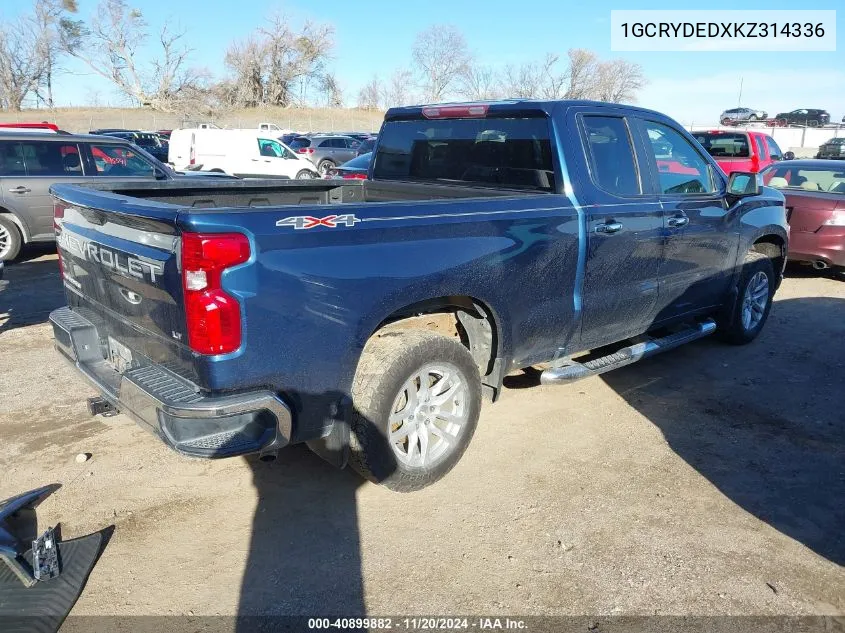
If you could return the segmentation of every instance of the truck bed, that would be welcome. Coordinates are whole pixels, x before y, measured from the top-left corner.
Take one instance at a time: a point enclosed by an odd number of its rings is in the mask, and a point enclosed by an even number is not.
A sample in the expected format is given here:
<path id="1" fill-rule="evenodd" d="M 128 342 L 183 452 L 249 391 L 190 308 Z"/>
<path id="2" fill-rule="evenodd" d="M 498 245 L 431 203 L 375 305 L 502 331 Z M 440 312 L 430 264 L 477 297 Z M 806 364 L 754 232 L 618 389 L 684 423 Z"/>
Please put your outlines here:
<path id="1" fill-rule="evenodd" d="M 473 198 L 511 197 L 521 195 L 538 195 L 536 190 L 501 189 L 478 186 L 404 182 L 362 181 L 351 183 L 341 181 L 321 180 L 304 181 L 271 179 L 263 180 L 227 180 L 217 181 L 190 182 L 178 181 L 148 181 L 128 183 L 85 183 L 84 187 L 127 197 L 174 205 L 184 208 L 231 208 L 303 205 L 327 205 L 331 204 Z"/>

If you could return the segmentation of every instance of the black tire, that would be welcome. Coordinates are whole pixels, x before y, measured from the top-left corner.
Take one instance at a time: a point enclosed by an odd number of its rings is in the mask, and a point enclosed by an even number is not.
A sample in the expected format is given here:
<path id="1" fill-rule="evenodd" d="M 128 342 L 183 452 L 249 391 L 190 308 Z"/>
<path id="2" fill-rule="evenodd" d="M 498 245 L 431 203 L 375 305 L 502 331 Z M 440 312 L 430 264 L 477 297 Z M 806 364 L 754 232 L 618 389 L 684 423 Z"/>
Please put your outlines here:
<path id="1" fill-rule="evenodd" d="M 739 283 L 739 293 L 731 314 L 721 319 L 718 324 L 717 333 L 722 340 L 728 343 L 739 345 L 747 344 L 754 340 L 763 328 L 770 312 L 773 298 L 776 287 L 776 279 L 772 261 L 767 255 L 752 251 L 746 254 Z M 758 273 L 762 273 L 767 277 L 768 289 L 765 306 L 759 319 L 750 327 L 746 327 L 743 320 L 743 311 L 745 307 L 745 299 L 749 292 L 749 286 Z"/>
<path id="2" fill-rule="evenodd" d="M 727 118 L 725 118 L 721 120 L 721 124 L 724 126 L 729 126 L 731 123 L 731 119 Z"/>
<path id="3" fill-rule="evenodd" d="M 408 492 L 422 489 L 443 477 L 455 466 L 467 448 L 476 428 L 481 404 L 481 383 L 478 369 L 469 351 L 456 340 L 428 331 L 406 330 L 390 332 L 374 336 L 366 345 L 358 365 L 352 390 L 354 409 L 352 417 L 350 437 L 350 465 L 362 476 L 397 492 Z M 447 442 L 442 455 L 425 466 L 416 466 L 403 463 L 389 441 L 389 418 L 395 409 L 395 404 L 406 393 L 404 388 L 413 377 L 425 367 L 430 367 L 439 363 L 458 370 L 457 378 L 463 382 L 463 397 L 459 406 L 465 407 L 466 418 L 454 437 Z M 401 421 L 398 429 L 411 422 Z M 415 438 L 414 447 L 422 446 Z"/>
<path id="4" fill-rule="evenodd" d="M 749 116 L 749 122 L 756 122 L 758 119 L 756 115 L 757 114 L 753 114 Z"/>
<path id="5" fill-rule="evenodd" d="M 15 222 L 5 215 L 0 215 L 0 261 L 10 261 L 16 258 L 20 251 L 23 242 L 21 234 Z"/>
<path id="6" fill-rule="evenodd" d="M 296 180 L 303 179 L 313 179 L 317 177 L 314 172 L 308 169 L 303 169 L 298 172 L 295 177 Z"/>
<path id="7" fill-rule="evenodd" d="M 326 174 L 332 168 L 336 167 L 336 165 L 333 161 L 329 160 L 322 160 L 317 166 L 318 173 L 322 176 Z"/>

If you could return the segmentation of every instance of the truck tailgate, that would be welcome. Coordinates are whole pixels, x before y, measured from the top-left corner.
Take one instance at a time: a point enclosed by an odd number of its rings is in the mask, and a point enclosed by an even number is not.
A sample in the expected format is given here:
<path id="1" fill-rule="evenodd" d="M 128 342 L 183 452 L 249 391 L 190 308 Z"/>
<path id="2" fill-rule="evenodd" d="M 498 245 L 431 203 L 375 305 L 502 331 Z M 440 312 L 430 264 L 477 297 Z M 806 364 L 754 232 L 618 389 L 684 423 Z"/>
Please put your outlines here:
<path id="1" fill-rule="evenodd" d="M 179 236 L 176 226 L 177 209 L 159 207 L 154 217 L 137 209 L 127 208 L 125 213 L 106 212 L 77 204 L 70 200 L 58 200 L 55 207 L 57 241 L 68 304 L 96 326 L 103 355 L 120 372 L 149 360 L 165 366 L 186 378 L 194 379 L 190 351 L 184 342 L 185 322 L 182 283 L 179 268 Z"/>

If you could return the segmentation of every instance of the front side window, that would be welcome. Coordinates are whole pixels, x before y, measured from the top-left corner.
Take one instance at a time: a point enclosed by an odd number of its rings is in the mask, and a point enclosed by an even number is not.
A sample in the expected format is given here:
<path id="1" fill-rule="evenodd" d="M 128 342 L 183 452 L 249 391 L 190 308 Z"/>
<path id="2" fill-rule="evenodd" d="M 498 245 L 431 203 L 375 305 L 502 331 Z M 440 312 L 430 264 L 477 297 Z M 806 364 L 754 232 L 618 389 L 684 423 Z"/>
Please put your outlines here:
<path id="1" fill-rule="evenodd" d="M 587 149 L 590 170 L 594 183 L 605 191 L 619 196 L 638 195 L 641 191 L 632 145 L 625 120 L 619 117 L 603 116 L 583 116 L 584 128 L 587 138 Z"/>
<path id="2" fill-rule="evenodd" d="M 423 119 L 388 121 L 383 128 L 374 160 L 374 177 L 379 179 L 422 181 L 550 191 L 556 190 L 548 118 L 516 116 L 511 118 L 496 117 L 472 119 L 465 118 Z"/>
<path id="3" fill-rule="evenodd" d="M 279 142 L 268 139 L 258 139 L 259 152 L 261 156 L 270 157 L 283 157 L 285 152 L 283 147 Z"/>
<path id="4" fill-rule="evenodd" d="M 126 146 L 102 144 L 91 144 L 90 148 L 96 169 L 95 175 L 99 176 L 120 177 L 154 177 L 155 173 L 154 166 L 141 157 L 137 152 Z"/>
<path id="5" fill-rule="evenodd" d="M 779 147 L 771 136 L 766 136 L 765 139 L 768 146 L 768 155 L 771 160 L 776 160 L 778 161 L 782 159 L 782 153 Z M 765 156 L 767 154 L 763 153 L 761 155 Z"/>
<path id="6" fill-rule="evenodd" d="M 665 194 L 691 194 L 710 193 L 716 190 L 708 163 L 690 142 L 676 130 L 661 123 L 650 121 L 644 121 L 650 147 L 657 166 L 660 191 Z"/>

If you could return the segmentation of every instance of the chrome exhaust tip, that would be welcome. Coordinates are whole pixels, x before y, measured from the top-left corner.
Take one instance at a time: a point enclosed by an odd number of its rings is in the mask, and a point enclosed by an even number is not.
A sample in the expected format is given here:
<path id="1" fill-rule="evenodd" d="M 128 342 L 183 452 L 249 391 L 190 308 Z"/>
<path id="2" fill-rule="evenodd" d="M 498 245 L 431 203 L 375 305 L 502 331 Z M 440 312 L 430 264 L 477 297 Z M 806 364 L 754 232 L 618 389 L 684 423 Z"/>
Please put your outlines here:
<path id="1" fill-rule="evenodd" d="M 823 260 L 816 260 L 812 262 L 812 267 L 816 270 L 824 270 L 830 267 L 830 264 Z"/>

